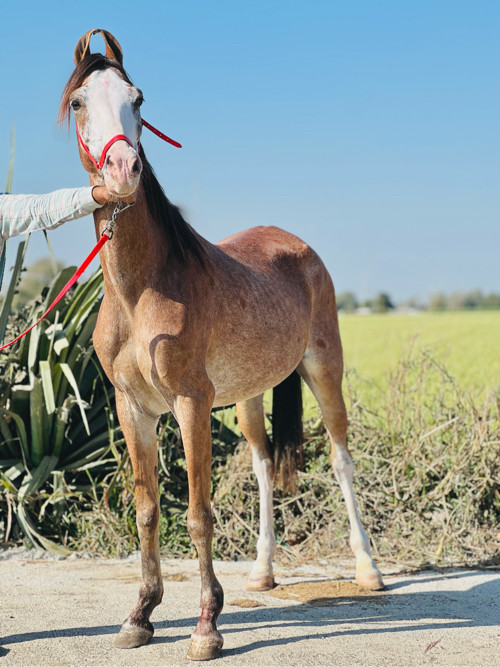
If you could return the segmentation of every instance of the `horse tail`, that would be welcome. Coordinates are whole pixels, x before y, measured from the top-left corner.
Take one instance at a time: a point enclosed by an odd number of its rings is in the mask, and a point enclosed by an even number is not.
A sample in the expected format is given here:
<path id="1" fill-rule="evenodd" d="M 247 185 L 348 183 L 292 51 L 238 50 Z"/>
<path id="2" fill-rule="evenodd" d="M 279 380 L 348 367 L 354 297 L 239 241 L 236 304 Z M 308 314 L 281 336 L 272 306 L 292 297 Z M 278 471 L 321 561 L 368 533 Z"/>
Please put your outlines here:
<path id="1" fill-rule="evenodd" d="M 294 492 L 296 488 L 297 469 L 302 466 L 303 460 L 302 398 L 301 379 L 298 373 L 294 372 L 273 389 L 272 422 L 272 437 L 274 460 L 274 479 L 276 487 L 288 493 Z"/>

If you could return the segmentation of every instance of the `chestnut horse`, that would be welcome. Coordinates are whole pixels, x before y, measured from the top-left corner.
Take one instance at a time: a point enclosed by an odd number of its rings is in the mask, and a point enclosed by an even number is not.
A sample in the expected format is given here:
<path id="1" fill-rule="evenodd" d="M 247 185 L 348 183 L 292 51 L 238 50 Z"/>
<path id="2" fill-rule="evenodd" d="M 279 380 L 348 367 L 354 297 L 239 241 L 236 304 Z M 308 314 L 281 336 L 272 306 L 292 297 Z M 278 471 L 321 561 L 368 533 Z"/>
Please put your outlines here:
<path id="1" fill-rule="evenodd" d="M 153 635 L 150 613 L 162 601 L 163 587 L 160 569 L 158 475 L 156 430 L 159 416 L 170 410 L 179 424 L 187 464 L 189 487 L 188 529 L 198 554 L 201 577 L 201 615 L 191 639 L 188 659 L 210 659 L 219 656 L 223 640 L 215 625 L 223 605 L 223 591 L 214 573 L 211 552 L 213 530 L 210 493 L 211 457 L 211 408 L 236 403 L 238 423 L 251 446 L 260 495 L 260 525 L 256 559 L 247 585 L 252 590 L 267 590 L 274 585 L 272 564 L 275 547 L 272 514 L 273 478 L 280 461 L 275 459 L 264 427 L 263 391 L 277 386 L 285 389 L 280 405 L 294 412 L 301 376 L 317 398 L 331 442 L 331 463 L 345 499 L 351 527 L 350 543 L 355 556 L 358 583 L 373 590 L 383 587 L 382 578 L 370 555 L 368 539 L 361 525 L 352 489 L 352 462 L 346 444 L 347 419 L 341 388 L 343 365 L 334 290 L 330 276 L 316 253 L 298 238 L 278 228 L 260 226 L 235 234 L 214 246 L 195 232 L 165 196 L 139 143 L 142 126 L 140 111 L 142 96 L 123 69 L 121 49 L 115 37 L 100 29 L 83 35 L 75 50 L 76 67 L 63 92 L 59 118 L 68 120 L 73 108 L 79 136 L 80 157 L 92 184 L 103 184 L 119 198 L 135 197 L 135 205 L 119 215 L 115 235 L 100 251 L 105 287 L 93 343 L 104 370 L 116 389 L 116 408 L 133 465 L 143 578 L 137 603 L 116 637 L 115 645 L 125 649 L 145 644 Z M 112 213 L 112 203 L 94 213 L 97 237 L 101 235 Z M 287 413 L 273 417 L 274 426 L 298 432 L 297 419 Z M 90 36 L 99 31 L 106 41 L 106 55 L 89 53 Z"/>

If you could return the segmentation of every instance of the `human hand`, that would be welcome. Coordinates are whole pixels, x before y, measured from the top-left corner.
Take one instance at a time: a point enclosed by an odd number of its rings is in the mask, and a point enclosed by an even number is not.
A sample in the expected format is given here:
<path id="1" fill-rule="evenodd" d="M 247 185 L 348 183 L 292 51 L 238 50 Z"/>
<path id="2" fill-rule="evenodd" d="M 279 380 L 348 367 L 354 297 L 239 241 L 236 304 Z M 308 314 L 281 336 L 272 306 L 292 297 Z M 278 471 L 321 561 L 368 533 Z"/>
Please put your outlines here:
<path id="1" fill-rule="evenodd" d="M 135 194 L 130 195 L 126 197 L 120 198 L 110 193 L 105 186 L 101 185 L 95 185 L 92 190 L 92 195 L 97 204 L 103 205 L 109 202 L 114 201 L 118 201 L 120 199 L 126 203 L 135 203 Z"/>

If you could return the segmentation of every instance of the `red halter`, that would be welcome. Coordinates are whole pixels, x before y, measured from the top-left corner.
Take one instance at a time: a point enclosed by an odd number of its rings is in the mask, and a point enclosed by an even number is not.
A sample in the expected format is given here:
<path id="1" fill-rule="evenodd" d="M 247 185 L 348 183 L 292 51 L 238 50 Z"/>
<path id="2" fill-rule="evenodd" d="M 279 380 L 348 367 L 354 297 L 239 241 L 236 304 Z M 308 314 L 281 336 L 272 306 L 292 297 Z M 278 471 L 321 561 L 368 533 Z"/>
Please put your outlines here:
<path id="1" fill-rule="evenodd" d="M 98 163 L 84 142 L 80 134 L 75 117 L 76 132 L 80 144 L 96 168 L 100 171 L 104 165 L 107 153 L 112 145 L 119 140 L 123 140 L 129 144 L 134 149 L 134 145 L 125 135 L 121 134 L 114 136 L 104 147 L 99 161 Z M 141 119 L 141 123 L 160 138 L 174 146 L 180 148 L 182 147 L 180 143 L 170 138 L 144 120 Z M 139 147 L 139 141 L 138 143 L 137 150 Z"/>

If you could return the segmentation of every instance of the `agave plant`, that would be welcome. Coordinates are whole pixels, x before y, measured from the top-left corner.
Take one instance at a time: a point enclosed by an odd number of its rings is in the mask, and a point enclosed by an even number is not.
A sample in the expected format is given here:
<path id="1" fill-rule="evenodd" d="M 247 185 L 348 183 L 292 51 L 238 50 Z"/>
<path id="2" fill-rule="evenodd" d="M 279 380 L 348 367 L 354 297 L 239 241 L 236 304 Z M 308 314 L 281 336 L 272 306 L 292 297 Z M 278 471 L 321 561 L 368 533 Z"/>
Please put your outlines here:
<path id="1" fill-rule="evenodd" d="M 4 539 L 8 537 L 14 518 L 28 540 L 35 545 L 54 551 L 61 551 L 61 547 L 45 536 L 37 525 L 44 516 L 44 526 L 52 525 L 55 532 L 67 500 L 78 495 L 89 486 L 88 472 L 94 465 L 115 467 L 122 457 L 115 444 L 117 429 L 111 408 L 112 388 L 103 375 L 92 348 L 92 334 L 96 322 L 102 288 L 102 273 L 99 269 L 87 282 L 79 285 L 36 327 L 9 352 L 0 357 L 0 480 L 4 489 L 0 502 L 5 505 Z M 44 297 L 28 310 L 21 312 L 11 324 L 9 334 L 13 337 L 21 327 L 37 320 L 72 275 L 74 268 L 70 267 L 59 272 Z M 15 270 L 10 287 L 13 293 L 19 276 Z M 21 266 L 24 249 L 20 249 L 16 266 Z"/>

